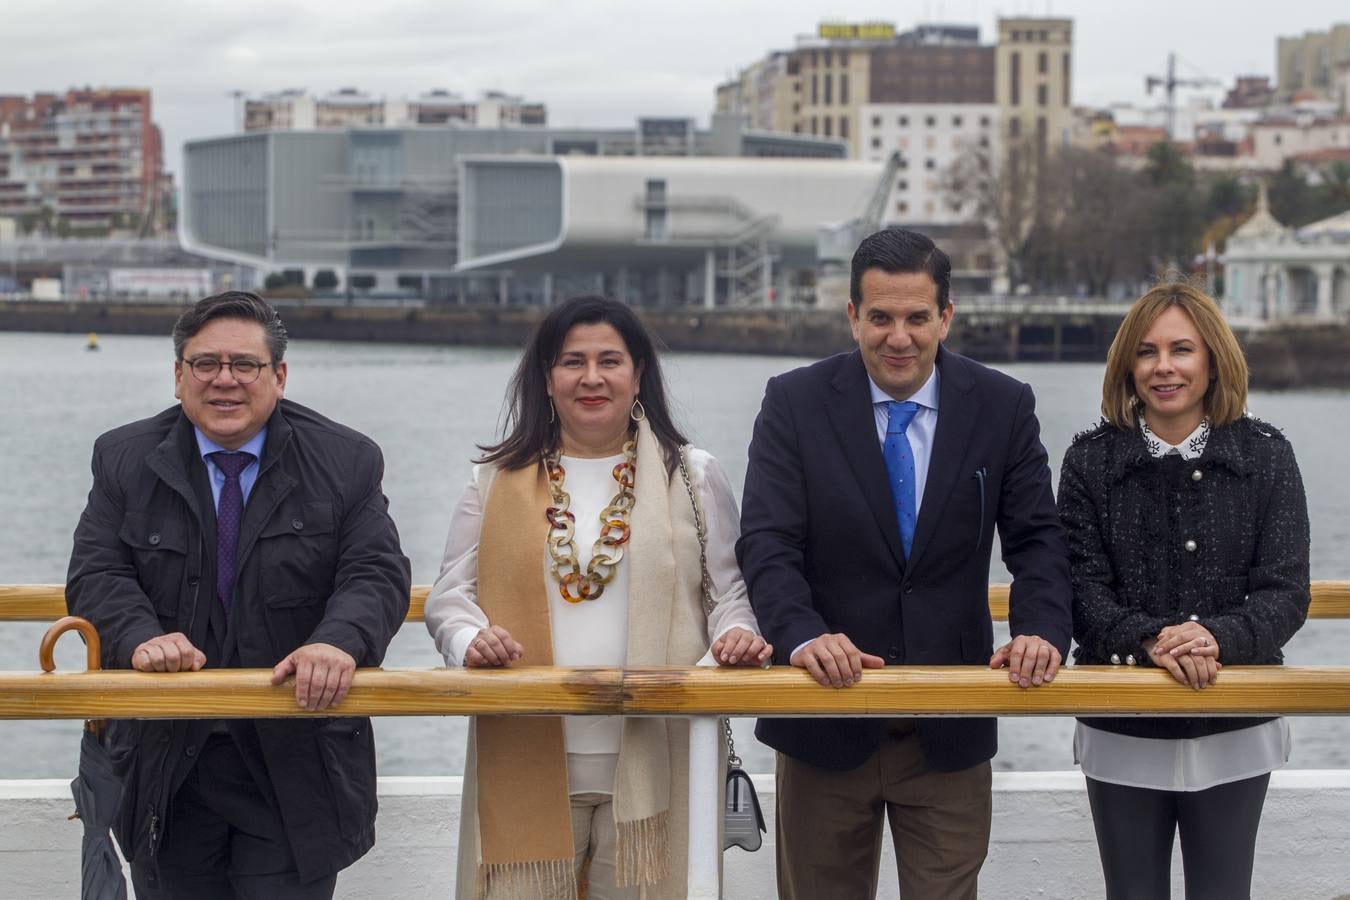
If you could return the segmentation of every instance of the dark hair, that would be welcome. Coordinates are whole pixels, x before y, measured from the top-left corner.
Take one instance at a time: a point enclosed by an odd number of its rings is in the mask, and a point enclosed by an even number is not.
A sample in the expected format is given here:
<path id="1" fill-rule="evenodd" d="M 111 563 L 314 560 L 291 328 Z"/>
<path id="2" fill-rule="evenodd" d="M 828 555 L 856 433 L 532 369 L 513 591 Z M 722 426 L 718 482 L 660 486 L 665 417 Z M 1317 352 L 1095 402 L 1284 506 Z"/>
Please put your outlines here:
<path id="1" fill-rule="evenodd" d="M 181 361 L 185 344 L 209 322 L 216 319 L 236 319 L 256 322 L 263 327 L 267 347 L 273 364 L 283 361 L 288 339 L 286 328 L 275 309 L 258 295 L 243 291 L 228 291 L 202 299 L 180 316 L 173 327 L 172 334 L 175 357 Z"/>
<path id="2" fill-rule="evenodd" d="M 495 463 L 510 471 L 536 464 L 543 454 L 559 447 L 558 423 L 552 421 L 546 376 L 558 358 L 569 331 L 576 325 L 604 323 L 618 331 L 636 368 L 640 367 L 639 393 L 649 426 L 664 452 L 667 469 L 671 472 L 678 461 L 678 448 L 687 441 L 672 420 L 667 393 L 653 339 L 632 309 L 623 303 L 600 296 L 582 296 L 569 299 L 549 311 L 534 327 L 508 388 L 505 404 L 505 436 L 499 443 L 477 446 L 484 453 L 476 462 Z"/>
<path id="3" fill-rule="evenodd" d="M 887 228 L 870 235 L 862 241 L 852 258 L 850 278 L 850 297 L 856 309 L 862 306 L 861 282 L 866 270 L 879 269 L 889 274 L 902 273 L 927 273 L 937 286 L 937 305 L 940 313 L 949 305 L 951 265 L 948 256 L 925 235 L 915 231 L 899 228 Z"/>

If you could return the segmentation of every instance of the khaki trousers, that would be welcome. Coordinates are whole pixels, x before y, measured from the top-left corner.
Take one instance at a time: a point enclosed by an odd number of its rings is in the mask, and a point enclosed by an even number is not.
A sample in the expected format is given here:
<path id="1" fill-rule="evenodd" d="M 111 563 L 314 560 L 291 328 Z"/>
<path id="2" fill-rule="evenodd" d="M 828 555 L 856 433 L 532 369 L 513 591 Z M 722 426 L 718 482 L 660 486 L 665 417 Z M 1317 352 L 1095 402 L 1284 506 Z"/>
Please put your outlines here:
<path id="1" fill-rule="evenodd" d="M 617 830 L 614 820 L 612 795 L 601 793 L 578 793 L 570 796 L 575 856 L 575 869 L 579 886 L 586 883 L 586 900 L 636 900 L 639 895 L 639 887 L 616 887 Z"/>
<path id="2" fill-rule="evenodd" d="M 992 770 L 989 761 L 958 772 L 940 772 L 928 768 L 912 719 L 892 722 L 877 752 L 858 768 L 846 771 L 826 770 L 778 753 L 777 778 L 777 869 L 779 897 L 785 900 L 811 900 L 873 898 L 876 894 L 883 828 L 883 814 L 889 819 L 896 855 L 901 896 L 904 900 L 976 898 L 979 871 L 987 854 L 990 834 Z"/>

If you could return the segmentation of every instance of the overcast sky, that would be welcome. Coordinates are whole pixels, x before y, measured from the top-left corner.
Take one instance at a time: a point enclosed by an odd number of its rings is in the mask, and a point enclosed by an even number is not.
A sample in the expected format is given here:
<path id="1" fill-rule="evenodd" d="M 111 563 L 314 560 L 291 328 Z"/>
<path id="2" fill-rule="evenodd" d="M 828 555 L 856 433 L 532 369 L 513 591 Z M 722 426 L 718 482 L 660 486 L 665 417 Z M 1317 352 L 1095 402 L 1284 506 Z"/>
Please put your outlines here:
<path id="1" fill-rule="evenodd" d="M 389 0 L 359 3 L 348 0 L 233 0 L 227 3 L 174 0 L 126 0 L 116 3 L 63 0 L 0 0 L 0 93 L 58 92 L 75 85 L 151 87 L 155 118 L 165 132 L 167 165 L 177 172 L 182 141 L 227 133 L 234 127 L 233 89 L 257 93 L 293 87 L 324 93 L 347 85 L 398 98 L 440 87 L 472 96 L 493 88 L 547 103 L 551 124 L 628 127 L 640 115 L 694 116 L 706 124 L 717 84 L 772 49 L 787 48 L 823 20 L 886 20 L 903 30 L 923 21 L 976 24 L 985 43 L 993 42 L 998 15 L 1063 15 L 1074 19 L 1074 103 L 1144 102 L 1144 76 L 1165 71 L 1167 52 L 1179 53 L 1181 74 L 1231 81 L 1236 74 L 1274 74 L 1276 37 L 1323 29 L 1350 16 L 1346 0 L 1313 0 L 1201 2 L 1197 0 L 933 0 L 907 2 L 777 0 L 772 3 L 743 3 L 736 0 L 562 0 Z"/>

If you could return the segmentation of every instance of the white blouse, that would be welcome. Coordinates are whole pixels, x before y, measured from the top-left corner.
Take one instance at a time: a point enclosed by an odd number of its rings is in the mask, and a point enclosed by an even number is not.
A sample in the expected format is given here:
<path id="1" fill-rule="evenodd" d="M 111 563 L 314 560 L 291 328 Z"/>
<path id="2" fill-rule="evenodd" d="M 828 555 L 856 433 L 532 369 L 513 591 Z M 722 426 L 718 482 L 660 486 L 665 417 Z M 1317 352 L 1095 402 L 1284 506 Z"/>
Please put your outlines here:
<path id="1" fill-rule="evenodd" d="M 1154 739 L 1124 735 L 1095 728 L 1080 721 L 1075 727 L 1074 758 L 1086 776 L 1098 781 L 1134 787 L 1172 791 L 1199 791 L 1271 772 L 1288 761 L 1291 745 L 1290 729 L 1283 718 L 1250 727 L 1188 739 Z M 1150 455 L 1156 458 L 1176 454 L 1189 461 L 1201 457 L 1210 432 L 1210 423 L 1206 418 L 1194 431 L 1175 446 L 1156 436 L 1141 418 L 1140 428 Z"/>
<path id="2" fill-rule="evenodd" d="M 471 640 L 490 623 L 476 601 L 478 545 L 483 508 L 476 466 L 453 513 L 440 573 L 426 601 L 424 620 L 448 666 L 462 666 Z M 739 536 L 739 515 L 733 490 L 722 466 L 705 451 L 694 449 L 687 454 L 690 477 L 704 515 L 707 538 L 707 561 L 715 607 L 707 622 L 710 642 L 736 627 L 759 633 L 733 549 Z M 627 652 L 629 567 L 626 555 L 599 599 L 573 604 L 563 600 L 550 573 L 551 561 L 546 547 L 540 547 L 540 562 L 548 595 L 554 665 L 566 667 L 625 665 Z M 611 792 L 614 768 L 621 739 L 622 717 L 564 717 L 564 740 L 568 758 L 570 792 Z M 619 489 L 611 474 L 622 455 L 602 459 L 560 458 L 575 520 L 574 547 L 584 569 L 600 531 L 599 515 Z M 522 664 L 528 664 L 532 647 L 526 647 Z M 699 664 L 713 664 L 709 655 Z"/>

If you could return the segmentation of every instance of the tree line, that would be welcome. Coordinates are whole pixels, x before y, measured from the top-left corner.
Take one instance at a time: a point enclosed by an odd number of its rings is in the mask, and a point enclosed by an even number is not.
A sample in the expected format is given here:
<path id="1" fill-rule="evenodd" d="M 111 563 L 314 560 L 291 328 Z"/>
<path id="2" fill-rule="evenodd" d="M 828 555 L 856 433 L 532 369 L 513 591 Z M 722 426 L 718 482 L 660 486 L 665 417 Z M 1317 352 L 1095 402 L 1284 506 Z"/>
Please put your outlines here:
<path id="1" fill-rule="evenodd" d="M 1176 144 L 1164 140 L 1149 147 L 1141 165 L 1108 149 L 1064 147 L 1039 153 L 1028 147 L 1012 148 L 999 157 L 982 147 L 960 157 L 943 175 L 942 188 L 951 205 L 974 209 L 1002 250 L 1009 284 L 1038 293 L 1071 293 L 1098 296 L 1131 294 L 1165 270 L 1202 271 L 1207 247 L 1220 254 L 1230 234 L 1255 211 L 1257 183 L 1229 173 L 1199 172 Z M 1350 163 L 1340 162 L 1312 169 L 1287 161 L 1267 182 L 1271 212 L 1283 225 L 1298 227 L 1350 209 Z"/>

